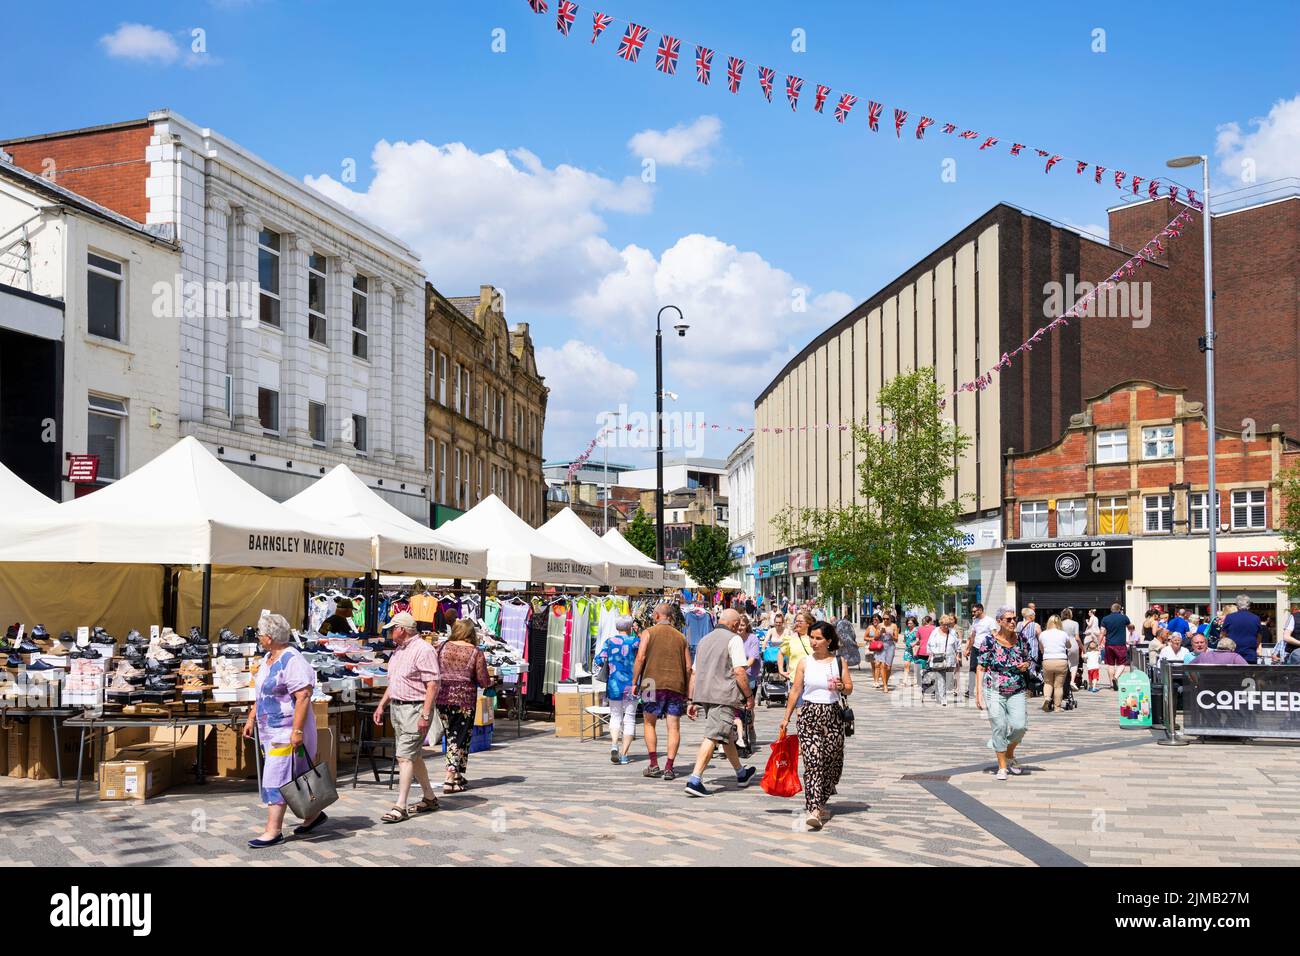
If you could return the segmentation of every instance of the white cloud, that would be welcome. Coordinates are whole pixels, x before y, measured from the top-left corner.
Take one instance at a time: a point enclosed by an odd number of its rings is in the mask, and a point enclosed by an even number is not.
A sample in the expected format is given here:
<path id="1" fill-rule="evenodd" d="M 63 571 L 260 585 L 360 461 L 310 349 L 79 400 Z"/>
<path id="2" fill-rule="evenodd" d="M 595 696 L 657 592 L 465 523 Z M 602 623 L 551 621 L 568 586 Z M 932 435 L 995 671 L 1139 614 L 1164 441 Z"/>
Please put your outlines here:
<path id="1" fill-rule="evenodd" d="M 136 23 L 123 23 L 112 33 L 100 37 L 99 42 L 110 57 L 153 63 L 168 64 L 175 62 L 180 56 L 180 49 L 174 37 L 169 33 L 148 25 Z"/>
<path id="2" fill-rule="evenodd" d="M 379 142 L 371 153 L 375 175 L 366 192 L 354 190 L 329 175 L 304 177 L 308 185 L 403 238 L 419 252 L 433 284 L 450 295 L 491 280 L 504 287 L 513 302 L 529 305 L 563 305 L 577 288 L 585 288 L 619 264 L 619 253 L 604 237 L 606 226 L 601 213 L 646 213 L 651 207 L 651 188 L 633 177 L 616 182 L 567 164 L 548 169 L 534 153 L 524 149 L 478 153 L 459 142 L 438 146 L 425 142 Z"/>
<path id="3" fill-rule="evenodd" d="M 1078 224 L 1071 221 L 1067 220 L 1066 225 L 1075 230 L 1086 234 L 1090 237 L 1104 242 L 1108 241 L 1108 225 L 1095 223 L 1083 224 Z"/>
<path id="4" fill-rule="evenodd" d="M 572 339 L 559 348 L 546 346 L 536 349 L 538 371 L 544 376 L 549 393 L 545 434 L 546 453 L 564 456 L 578 453 L 600 430 L 599 412 L 618 410 L 620 402 L 630 397 L 638 382 L 638 374 L 633 370 L 621 365 L 590 344 Z"/>
<path id="5" fill-rule="evenodd" d="M 1250 185 L 1252 181 L 1261 183 L 1280 178 L 1300 176 L 1300 94 L 1289 100 L 1279 99 L 1271 108 L 1266 116 L 1249 120 L 1250 131 L 1244 132 L 1235 120 L 1217 127 L 1215 153 L 1219 160 L 1219 172 L 1232 188 Z"/>
<path id="6" fill-rule="evenodd" d="M 669 167 L 680 166 L 699 169 L 707 168 L 713 161 L 712 149 L 720 141 L 722 124 L 718 117 L 708 115 L 700 117 L 690 124 L 679 124 L 665 131 L 646 129 L 632 136 L 627 143 L 628 148 L 636 157 L 653 159 L 657 164 Z"/>

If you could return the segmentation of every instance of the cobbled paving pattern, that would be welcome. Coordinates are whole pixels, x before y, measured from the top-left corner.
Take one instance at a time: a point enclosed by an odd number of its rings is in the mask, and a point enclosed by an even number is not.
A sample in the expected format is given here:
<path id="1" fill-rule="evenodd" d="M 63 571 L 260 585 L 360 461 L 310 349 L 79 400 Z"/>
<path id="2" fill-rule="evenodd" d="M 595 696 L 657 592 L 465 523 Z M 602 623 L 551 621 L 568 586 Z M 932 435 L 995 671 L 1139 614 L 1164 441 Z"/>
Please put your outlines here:
<path id="1" fill-rule="evenodd" d="M 70 785 L 0 778 L 0 866 L 55 865 L 101 866 L 692 865 L 1293 865 L 1300 850 L 1291 822 L 1300 774 L 1300 750 L 1291 745 L 1197 744 L 1180 748 L 1158 747 L 1151 732 L 1119 729 L 1114 692 L 1082 693 L 1077 711 L 1046 715 L 1031 701 L 1029 733 L 1019 753 L 1028 772 L 1007 782 L 995 781 L 985 717 L 961 697 L 944 709 L 905 686 L 887 695 L 873 688 L 869 672 L 858 672 L 853 700 L 857 732 L 847 743 L 845 774 L 830 808 L 835 816 L 821 833 L 804 830 L 801 796 L 788 801 L 767 796 L 757 784 L 741 790 L 724 758 L 714 761 L 704 779 L 715 795 L 691 800 L 682 790 L 701 737 L 697 726 L 685 720 L 678 781 L 644 779 L 645 748 L 638 738 L 629 767 L 610 764 L 607 742 L 554 737 L 552 724 L 498 722 L 493 750 L 470 756 L 468 792 L 440 798 L 442 810 L 391 826 L 378 822 L 395 795 L 363 769 L 360 785 L 352 789 L 349 762 L 327 827 L 269 850 L 249 851 L 244 841 L 259 834 L 264 813 L 253 782 L 219 781 L 179 787 L 145 803 L 99 803 L 91 783 L 77 805 Z M 760 749 L 750 761 L 761 771 L 782 712 L 758 708 Z M 442 780 L 442 758 L 428 752 L 434 782 Z"/>

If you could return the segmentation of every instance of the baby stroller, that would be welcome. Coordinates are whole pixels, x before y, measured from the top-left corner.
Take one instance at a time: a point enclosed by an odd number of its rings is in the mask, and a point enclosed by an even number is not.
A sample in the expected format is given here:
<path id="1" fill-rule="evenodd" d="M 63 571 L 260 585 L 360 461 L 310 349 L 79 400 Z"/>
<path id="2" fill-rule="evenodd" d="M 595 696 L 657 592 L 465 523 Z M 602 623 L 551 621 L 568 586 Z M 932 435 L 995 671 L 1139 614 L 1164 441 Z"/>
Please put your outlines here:
<path id="1" fill-rule="evenodd" d="M 787 680 L 778 672 L 777 661 L 781 647 L 775 643 L 764 649 L 762 666 L 757 693 L 757 700 L 762 702 L 765 707 L 770 707 L 774 704 L 783 705 L 787 703 L 789 691 Z"/>

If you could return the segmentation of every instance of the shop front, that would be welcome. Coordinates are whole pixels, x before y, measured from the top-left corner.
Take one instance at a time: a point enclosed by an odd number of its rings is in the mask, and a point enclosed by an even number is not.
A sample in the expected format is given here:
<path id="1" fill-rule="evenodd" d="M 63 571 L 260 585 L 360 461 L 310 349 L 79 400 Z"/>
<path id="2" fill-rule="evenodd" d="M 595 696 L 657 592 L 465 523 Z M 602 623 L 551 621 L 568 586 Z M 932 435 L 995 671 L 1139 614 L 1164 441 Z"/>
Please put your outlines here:
<path id="1" fill-rule="evenodd" d="M 1139 611 L 1129 597 L 1128 585 L 1134 569 L 1134 543 L 1132 538 L 1091 538 L 1011 541 L 1006 543 L 1006 572 L 1008 584 L 1008 601 L 1020 609 L 1032 603 L 1036 606 L 1040 622 L 1067 607 L 1086 613 L 1087 609 L 1096 609 L 1102 614 L 1114 603 L 1120 603 L 1131 616 Z"/>
<path id="2" fill-rule="evenodd" d="M 1140 613 L 1155 605 L 1172 612 L 1182 608 L 1204 617 L 1210 615 L 1208 538 L 1202 537 L 1155 538 L 1149 537 L 1135 541 L 1130 617 L 1134 611 Z M 1276 621 L 1279 608 L 1285 613 L 1289 609 L 1287 588 L 1281 576 L 1286 567 L 1282 555 L 1286 545 L 1278 535 L 1248 536 L 1233 534 L 1218 538 L 1216 560 L 1219 605 L 1235 604 L 1240 594 L 1250 597 L 1252 611 Z"/>
<path id="3" fill-rule="evenodd" d="M 796 549 L 789 554 L 789 572 L 792 583 L 794 599 L 801 602 L 817 597 L 817 576 L 814 571 L 813 553 L 806 549 Z"/>
<path id="4" fill-rule="evenodd" d="M 760 588 L 765 600 L 774 600 L 778 602 L 790 597 L 789 556 L 783 554 L 758 562 L 757 567 Z"/>
<path id="5" fill-rule="evenodd" d="M 963 627 L 970 621 L 972 604 L 981 603 L 992 610 L 1005 598 L 1007 576 L 1005 555 L 1001 539 L 1001 517 L 991 516 L 958 525 L 959 542 L 966 552 L 965 566 L 948 579 L 948 589 L 936 603 L 938 613 L 954 615 Z"/>

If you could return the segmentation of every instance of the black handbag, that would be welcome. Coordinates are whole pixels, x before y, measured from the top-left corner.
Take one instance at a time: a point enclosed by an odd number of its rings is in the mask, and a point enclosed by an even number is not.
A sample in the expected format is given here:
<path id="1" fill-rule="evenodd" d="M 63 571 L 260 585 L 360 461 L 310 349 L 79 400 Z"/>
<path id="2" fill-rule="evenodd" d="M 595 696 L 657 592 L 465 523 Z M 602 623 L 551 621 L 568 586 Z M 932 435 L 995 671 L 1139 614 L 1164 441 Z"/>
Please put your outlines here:
<path id="1" fill-rule="evenodd" d="M 839 706 L 843 729 L 843 733 L 845 737 L 849 737 L 853 736 L 855 728 L 855 717 L 853 709 L 849 706 L 845 697 L 841 694 Z"/>

